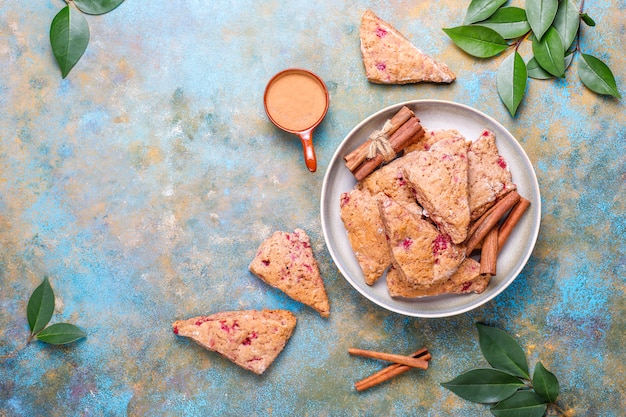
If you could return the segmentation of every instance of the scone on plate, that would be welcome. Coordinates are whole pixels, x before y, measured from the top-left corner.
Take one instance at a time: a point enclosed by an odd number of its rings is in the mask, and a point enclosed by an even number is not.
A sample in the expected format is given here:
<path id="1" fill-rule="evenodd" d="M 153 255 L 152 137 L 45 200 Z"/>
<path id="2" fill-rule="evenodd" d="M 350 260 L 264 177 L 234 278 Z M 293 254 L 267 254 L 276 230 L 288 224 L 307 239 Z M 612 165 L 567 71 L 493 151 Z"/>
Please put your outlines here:
<path id="1" fill-rule="evenodd" d="M 394 267 L 390 268 L 387 274 L 387 285 L 390 296 L 395 297 L 416 298 L 446 294 L 482 293 L 487 287 L 490 281 L 490 275 L 481 275 L 479 272 L 480 264 L 475 260 L 471 258 L 465 258 L 458 268 L 449 279 L 436 283 L 428 285 L 415 285 L 407 281 L 403 275 Z"/>
<path id="2" fill-rule="evenodd" d="M 458 130 L 454 129 L 424 129 L 424 135 L 421 140 L 415 142 L 409 145 L 405 149 L 405 154 L 423 150 L 427 151 L 437 142 L 446 139 L 450 139 L 455 137 L 462 136 Z"/>
<path id="3" fill-rule="evenodd" d="M 275 232 L 260 245 L 255 257 L 249 265 L 249 270 L 266 283 L 282 291 L 293 299 L 309 306 L 316 310 L 322 317 L 328 317 L 330 312 L 329 302 L 318 266 L 313 254 L 309 237 L 303 229 L 295 229 L 293 233 L 279 231 Z"/>
<path id="4" fill-rule="evenodd" d="M 499 153 L 496 143 L 496 138 L 494 133 L 488 130 L 484 130 L 477 139 L 473 141 L 468 150 L 468 173 L 470 217 L 471 221 L 475 220 L 487 211 L 497 200 L 505 195 L 509 192 L 516 189 L 516 185 L 512 181 L 512 175 L 505 160 Z"/>
<path id="5" fill-rule="evenodd" d="M 391 264 L 391 258 L 388 250 L 384 227 L 378 208 L 377 198 L 365 190 L 355 189 L 341 195 L 340 208 L 340 215 L 347 232 L 347 236 L 360 267 L 363 273 L 365 282 L 369 285 L 373 285 Z"/>
<path id="6" fill-rule="evenodd" d="M 453 244 L 448 236 L 439 232 L 430 222 L 414 214 L 398 203 L 385 196 L 379 199 L 379 206 L 388 240 L 388 246 L 395 269 L 402 274 L 405 281 L 414 285 L 425 285 L 443 281 L 449 278 L 457 269 L 465 257 L 465 251 L 464 247 Z"/>
<path id="7" fill-rule="evenodd" d="M 423 208 L 425 212 L 437 225 L 442 232 L 448 234 L 454 243 L 459 244 L 466 240 L 470 220 L 468 180 L 468 160 L 467 156 L 469 144 L 463 136 L 456 136 L 451 138 L 438 141 L 427 151 L 418 151 L 419 158 L 404 167 L 404 176 L 411 186 L 418 202 Z"/>
<path id="8" fill-rule="evenodd" d="M 257 374 L 262 374 L 281 352 L 292 334 L 296 324 L 296 317 L 290 312 L 286 310 L 244 310 L 220 312 L 206 316 L 200 316 L 173 322 L 173 332 L 180 336 L 188 337 L 205 348 L 219 353 L 236 364 Z"/>
<path id="9" fill-rule="evenodd" d="M 422 214 L 422 208 L 418 205 L 412 190 L 404 177 L 403 166 L 413 160 L 416 155 L 408 153 L 379 168 L 357 183 L 356 189 L 367 190 L 370 194 L 375 195 L 379 193 L 383 193 L 408 209 L 418 214 Z"/>
<path id="10" fill-rule="evenodd" d="M 367 78 L 371 83 L 388 84 L 403 84 L 423 82 L 449 83 L 455 80 L 455 75 L 446 64 L 435 60 L 417 48 L 394 27 L 374 14 L 370 9 L 363 14 L 360 29 L 360 45 Z"/>

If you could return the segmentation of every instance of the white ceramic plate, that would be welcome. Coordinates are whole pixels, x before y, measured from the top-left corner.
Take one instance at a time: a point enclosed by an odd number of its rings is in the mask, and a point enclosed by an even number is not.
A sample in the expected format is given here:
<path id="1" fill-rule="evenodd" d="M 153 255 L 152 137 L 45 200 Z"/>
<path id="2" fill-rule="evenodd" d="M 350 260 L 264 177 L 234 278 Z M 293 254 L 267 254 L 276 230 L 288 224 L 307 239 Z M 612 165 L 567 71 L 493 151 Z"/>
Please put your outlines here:
<path id="1" fill-rule="evenodd" d="M 522 270 L 530 256 L 537 238 L 540 224 L 540 191 L 534 170 L 525 152 L 513 135 L 494 119 L 470 107 L 452 102 L 433 100 L 416 100 L 397 104 L 386 108 L 370 116 L 357 125 L 345 138 L 338 147 L 330 163 L 324 178 L 321 197 L 321 218 L 324 237 L 331 256 L 345 279 L 366 298 L 388 310 L 409 316 L 422 317 L 446 317 L 466 312 L 484 304 L 506 289 Z M 364 142 L 373 131 L 378 129 L 404 105 L 412 109 L 426 129 L 456 129 L 469 140 L 476 139 L 484 128 L 495 132 L 498 149 L 507 162 L 520 194 L 531 202 L 530 207 L 516 227 L 498 256 L 497 275 L 493 277 L 486 291 L 480 294 L 446 295 L 413 299 L 393 298 L 389 296 L 384 275 L 372 287 L 365 284 L 362 272 L 348 240 L 346 231 L 340 217 L 340 194 L 354 188 L 356 181 L 345 165 L 343 157 Z"/>

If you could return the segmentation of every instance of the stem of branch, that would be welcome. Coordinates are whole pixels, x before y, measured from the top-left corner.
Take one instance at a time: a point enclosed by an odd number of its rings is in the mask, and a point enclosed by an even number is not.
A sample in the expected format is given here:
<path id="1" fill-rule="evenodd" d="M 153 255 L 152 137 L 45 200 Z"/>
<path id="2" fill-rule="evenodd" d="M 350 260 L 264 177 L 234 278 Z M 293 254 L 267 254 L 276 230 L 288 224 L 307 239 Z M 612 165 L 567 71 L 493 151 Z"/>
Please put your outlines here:
<path id="1" fill-rule="evenodd" d="M 532 31 L 533 30 L 529 30 L 526 34 L 518 38 L 511 46 L 515 46 L 514 47 L 515 52 L 517 52 L 519 47 L 520 47 L 521 43 L 529 37 Z"/>

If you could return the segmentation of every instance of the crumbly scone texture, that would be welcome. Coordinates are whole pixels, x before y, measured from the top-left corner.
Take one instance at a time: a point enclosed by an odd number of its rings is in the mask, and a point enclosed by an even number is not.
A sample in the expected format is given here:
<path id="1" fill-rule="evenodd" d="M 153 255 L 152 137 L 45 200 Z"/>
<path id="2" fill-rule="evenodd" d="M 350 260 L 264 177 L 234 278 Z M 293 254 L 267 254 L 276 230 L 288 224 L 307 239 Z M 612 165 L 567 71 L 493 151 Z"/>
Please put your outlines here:
<path id="1" fill-rule="evenodd" d="M 328 317 L 330 313 L 329 302 L 322 277 L 319 272 L 318 264 L 313 255 L 309 237 L 305 231 L 298 228 L 292 233 L 276 231 L 261 244 L 254 258 L 249 266 L 249 270 L 266 283 L 282 291 L 293 299 L 309 306 L 316 310 L 323 317 Z"/>
<path id="2" fill-rule="evenodd" d="M 513 183 L 511 173 L 505 160 L 499 153 L 496 143 L 496 138 L 494 133 L 488 130 L 484 130 L 477 139 L 473 141 L 468 150 L 468 173 L 470 217 L 471 221 L 475 220 L 483 214 L 499 199 L 511 191 L 516 189 L 516 185 Z"/>
<path id="3" fill-rule="evenodd" d="M 464 247 L 453 244 L 448 236 L 439 232 L 430 222 L 412 213 L 403 206 L 387 197 L 381 197 L 379 201 L 379 207 L 384 224 L 393 265 L 398 272 L 402 274 L 405 281 L 415 285 L 421 285 L 432 284 L 446 280 L 455 272 L 465 257 Z"/>
<path id="4" fill-rule="evenodd" d="M 470 220 L 468 186 L 468 160 L 467 155 L 469 144 L 462 136 L 456 136 L 451 138 L 438 141 L 427 151 L 418 151 L 419 158 L 404 167 L 404 176 L 411 186 L 419 203 L 423 207 L 425 212 L 437 225 L 442 232 L 448 234 L 456 245 L 466 240 Z"/>
<path id="5" fill-rule="evenodd" d="M 373 285 L 391 264 L 391 259 L 387 245 L 384 227 L 378 207 L 377 196 L 370 194 L 367 190 L 356 189 L 341 194 L 340 209 L 340 215 L 347 232 L 347 236 L 360 267 L 363 272 L 365 282 L 369 285 Z"/>
<path id="6" fill-rule="evenodd" d="M 296 325 L 296 317 L 290 312 L 286 310 L 244 310 L 220 312 L 205 316 L 199 316 L 174 322 L 173 327 L 174 333 L 180 336 L 188 337 L 205 348 L 219 353 L 236 364 L 257 374 L 262 374 L 271 364 L 281 352 L 290 338 Z"/>
<path id="7" fill-rule="evenodd" d="M 454 81 L 456 77 L 446 64 L 435 60 L 417 48 L 395 28 L 390 24 L 380 18 L 370 9 L 363 14 L 360 29 L 360 45 L 367 78 L 371 83 L 390 84 L 403 84 L 423 82 L 448 83 Z"/>
<path id="8" fill-rule="evenodd" d="M 390 268 L 386 278 L 388 290 L 391 297 L 396 297 L 415 298 L 445 294 L 483 293 L 488 286 L 491 278 L 489 275 L 481 275 L 479 272 L 480 265 L 477 261 L 471 258 L 465 258 L 458 268 L 449 279 L 429 285 L 416 285 L 406 280 L 404 276 L 394 267 Z"/>
<path id="9" fill-rule="evenodd" d="M 417 151 L 428 151 L 435 143 L 445 139 L 449 139 L 462 136 L 458 130 L 454 129 L 436 129 L 432 130 L 428 129 L 424 129 L 424 135 L 420 140 L 413 143 L 407 146 L 404 150 L 405 154 L 411 153 Z"/>
<path id="10" fill-rule="evenodd" d="M 383 166 L 374 171 L 362 180 L 356 186 L 357 189 L 366 190 L 372 195 L 383 193 L 408 209 L 418 214 L 422 214 L 422 208 L 418 205 L 412 190 L 404 178 L 403 166 L 415 159 L 417 155 L 413 153 L 408 153 Z"/>

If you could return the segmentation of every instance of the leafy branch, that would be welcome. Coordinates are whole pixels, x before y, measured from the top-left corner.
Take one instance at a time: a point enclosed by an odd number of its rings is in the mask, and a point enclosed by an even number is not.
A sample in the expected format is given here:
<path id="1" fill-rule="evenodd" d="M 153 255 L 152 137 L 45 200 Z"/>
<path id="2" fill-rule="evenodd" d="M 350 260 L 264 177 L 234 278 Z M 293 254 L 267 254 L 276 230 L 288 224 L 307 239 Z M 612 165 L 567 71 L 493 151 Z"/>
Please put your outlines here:
<path id="1" fill-rule="evenodd" d="M 613 73 L 603 61 L 591 55 L 583 53 L 580 47 L 580 39 L 582 28 L 580 21 L 593 28 L 596 22 L 584 10 L 584 0 L 579 7 L 571 0 L 526 0 L 526 9 L 515 7 L 503 7 L 507 0 L 472 0 L 467 9 L 463 26 L 442 29 L 457 46 L 470 55 L 479 58 L 492 58 L 508 50 L 514 51 L 502 61 L 496 76 L 496 87 L 501 100 L 513 117 L 525 94 L 528 78 L 538 79 L 563 78 L 577 52 L 582 59 L 578 62 L 578 74 L 582 83 L 594 93 L 621 98 Z M 531 41 L 533 57 L 525 61 L 517 50 L 525 40 Z"/>
<path id="2" fill-rule="evenodd" d="M 559 383 L 555 375 L 546 369 L 541 362 L 537 362 L 531 379 L 526 356 L 520 345 L 509 335 L 501 330 L 477 323 L 481 351 L 492 368 L 478 368 L 470 370 L 441 385 L 465 400 L 479 403 L 492 404 L 490 410 L 492 414 L 498 417 L 513 417 L 517 416 L 538 417 L 544 416 L 549 408 L 563 416 L 567 414 L 557 404 L 557 399 L 560 392 Z"/>
<path id="3" fill-rule="evenodd" d="M 0 359 L 6 359 L 14 357 L 16 353 L 28 345 L 34 339 L 53 345 L 60 345 L 67 344 L 86 337 L 86 333 L 76 326 L 68 323 L 57 323 L 46 327 L 50 321 L 54 312 L 55 302 L 55 297 L 47 276 L 42 283 L 34 290 L 29 300 L 27 307 L 27 317 L 30 329 L 30 334 L 27 340 L 8 355 L 0 356 Z"/>
<path id="4" fill-rule="evenodd" d="M 52 21 L 50 29 L 50 40 L 54 56 L 61 70 L 62 76 L 64 79 L 80 59 L 84 53 L 88 45 L 90 37 L 90 33 L 87 21 L 84 14 L 95 15 L 99 15 L 107 13 L 119 6 L 125 0 L 64 0 L 66 5 L 63 9 L 59 11 Z"/>

